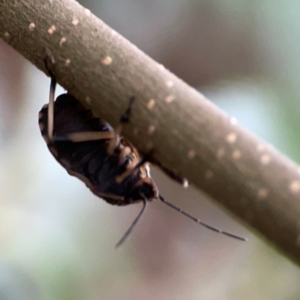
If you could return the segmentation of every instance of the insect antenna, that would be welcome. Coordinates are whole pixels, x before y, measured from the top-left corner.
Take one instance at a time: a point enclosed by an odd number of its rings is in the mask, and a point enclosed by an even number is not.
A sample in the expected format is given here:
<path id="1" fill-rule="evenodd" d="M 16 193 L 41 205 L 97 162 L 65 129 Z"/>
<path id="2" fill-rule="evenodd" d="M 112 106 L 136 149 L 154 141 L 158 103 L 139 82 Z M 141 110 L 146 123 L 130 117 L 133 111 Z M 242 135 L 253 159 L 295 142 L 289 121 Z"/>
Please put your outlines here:
<path id="1" fill-rule="evenodd" d="M 224 231 L 209 225 L 201 221 L 195 217 L 189 214 L 178 207 L 167 201 L 163 196 L 159 195 L 159 199 L 164 203 L 182 214 L 196 222 L 205 227 L 217 233 L 219 233 L 227 236 L 233 238 L 243 241 L 247 241 L 247 239 L 243 237 L 238 236 L 234 234 Z"/>
<path id="2" fill-rule="evenodd" d="M 125 233 L 123 236 L 116 245 L 115 247 L 117 248 L 121 246 L 126 240 L 131 233 L 134 228 L 142 216 L 145 211 L 147 205 L 147 201 L 146 197 L 142 194 L 141 195 L 143 203 L 143 206 L 140 212 L 129 228 Z"/>

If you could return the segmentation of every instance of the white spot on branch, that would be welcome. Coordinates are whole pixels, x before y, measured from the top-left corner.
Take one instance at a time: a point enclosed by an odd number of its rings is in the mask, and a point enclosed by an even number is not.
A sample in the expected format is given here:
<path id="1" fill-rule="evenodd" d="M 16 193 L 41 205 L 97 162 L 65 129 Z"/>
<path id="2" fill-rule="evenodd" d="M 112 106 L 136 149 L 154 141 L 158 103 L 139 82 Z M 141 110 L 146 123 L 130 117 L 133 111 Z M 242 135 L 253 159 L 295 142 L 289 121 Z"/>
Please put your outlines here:
<path id="1" fill-rule="evenodd" d="M 188 153 L 188 157 L 189 159 L 193 159 L 195 157 L 196 153 L 194 150 L 190 150 Z"/>
<path id="2" fill-rule="evenodd" d="M 158 64 L 158 68 L 161 70 L 165 70 L 165 69 L 164 65 L 160 64 Z"/>
<path id="3" fill-rule="evenodd" d="M 268 196 L 269 192 L 269 190 L 265 188 L 260 188 L 258 191 L 257 195 L 260 200 L 264 199 Z"/>
<path id="4" fill-rule="evenodd" d="M 230 119 L 230 123 L 233 125 L 236 125 L 238 122 L 236 118 L 235 117 L 231 117 Z"/>
<path id="5" fill-rule="evenodd" d="M 30 23 L 28 29 L 29 27 L 29 31 L 34 31 L 35 27 L 36 27 L 35 23 L 31 22 L 33 23 Z"/>
<path id="6" fill-rule="evenodd" d="M 65 66 L 69 66 L 71 62 L 71 60 L 70 59 L 66 59 L 65 64 Z"/>
<path id="7" fill-rule="evenodd" d="M 166 97 L 165 100 L 166 103 L 170 103 L 174 101 L 175 98 L 174 95 L 170 95 Z"/>
<path id="8" fill-rule="evenodd" d="M 148 134 L 151 135 L 154 133 L 155 129 L 156 129 L 154 125 L 150 125 L 148 128 Z"/>
<path id="9" fill-rule="evenodd" d="M 57 26 L 53 25 L 48 29 L 48 33 L 51 35 L 56 31 L 56 27 Z"/>
<path id="10" fill-rule="evenodd" d="M 262 144 L 257 145 L 257 148 L 256 149 L 260 152 L 262 152 L 265 148 L 266 147 Z"/>
<path id="11" fill-rule="evenodd" d="M 72 22 L 73 25 L 76 26 L 78 25 L 79 21 L 78 19 L 73 19 Z"/>
<path id="12" fill-rule="evenodd" d="M 147 102 L 147 107 L 150 111 L 155 105 L 155 100 L 154 99 L 150 99 L 148 103 Z"/>
<path id="13" fill-rule="evenodd" d="M 291 192 L 296 193 L 298 193 L 300 190 L 300 182 L 299 180 L 295 180 L 297 181 L 293 181 L 290 185 L 290 188 Z"/>
<path id="14" fill-rule="evenodd" d="M 171 80 L 170 80 L 166 82 L 167 87 L 171 88 L 174 84 Z"/>
<path id="15" fill-rule="evenodd" d="M 263 165 L 268 165 L 270 161 L 270 159 L 269 155 L 265 154 L 261 156 L 260 160 Z"/>
<path id="16" fill-rule="evenodd" d="M 85 14 L 89 16 L 91 13 L 91 11 L 89 9 L 85 8 L 84 10 Z"/>
<path id="17" fill-rule="evenodd" d="M 182 186 L 184 187 L 182 188 L 186 188 L 190 185 L 189 184 L 188 180 L 184 178 L 183 181 Z"/>
<path id="18" fill-rule="evenodd" d="M 217 152 L 217 156 L 218 158 L 222 158 L 224 156 L 225 152 L 224 148 L 219 148 Z"/>
<path id="19" fill-rule="evenodd" d="M 85 100 L 88 104 L 91 104 L 91 100 L 89 96 L 87 96 L 86 95 Z"/>
<path id="20" fill-rule="evenodd" d="M 237 149 L 233 151 L 232 154 L 232 158 L 236 160 L 237 160 L 241 157 L 241 153 L 240 150 Z"/>
<path id="21" fill-rule="evenodd" d="M 226 136 L 226 141 L 231 144 L 235 143 L 237 139 L 237 135 L 235 133 L 231 133 Z"/>
<path id="22" fill-rule="evenodd" d="M 213 176 L 213 172 L 211 170 L 207 170 L 205 173 L 205 178 L 207 179 L 211 179 Z"/>
<path id="23" fill-rule="evenodd" d="M 153 148 L 153 143 L 150 141 L 149 141 L 146 147 L 148 150 L 152 150 Z"/>
<path id="24" fill-rule="evenodd" d="M 110 56 L 106 56 L 102 61 L 103 64 L 106 65 L 110 65 L 112 62 L 112 58 Z"/>
<path id="25" fill-rule="evenodd" d="M 62 37 L 59 43 L 60 47 L 61 46 L 66 42 L 66 37 Z"/>

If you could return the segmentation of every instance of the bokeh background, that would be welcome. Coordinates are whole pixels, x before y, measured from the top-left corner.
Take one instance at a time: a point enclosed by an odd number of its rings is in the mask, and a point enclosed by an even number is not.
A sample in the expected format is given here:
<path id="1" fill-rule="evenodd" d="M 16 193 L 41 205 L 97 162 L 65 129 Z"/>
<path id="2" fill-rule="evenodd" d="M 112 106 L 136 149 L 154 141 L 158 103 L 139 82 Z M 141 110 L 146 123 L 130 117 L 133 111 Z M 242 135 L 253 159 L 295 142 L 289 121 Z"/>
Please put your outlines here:
<path id="1" fill-rule="evenodd" d="M 238 223 L 204 195 L 192 188 L 185 190 L 154 169 L 152 174 L 166 198 L 209 223 L 249 238 L 249 243 L 242 243 L 206 230 L 158 202 L 149 205 L 144 217 L 127 242 L 121 249 L 115 251 L 114 246 L 140 210 L 140 206 L 114 207 L 96 197 L 77 179 L 69 176 L 50 155 L 38 129 L 38 111 L 47 101 L 50 79 L 1 41 L 0 46 L 0 267 L 0 300 L 55 300 L 171 299 L 176 300 L 186 299 L 273 300 L 300 300 L 300 273 L 298 267 Z M 299 119 L 300 105 L 300 2 L 295 0 L 283 1 L 262 0 L 258 1 L 238 0 L 216 1 L 196 0 L 121 0 L 82 0 L 81 3 L 140 48 L 191 85 L 198 89 L 225 111 L 238 119 L 241 124 L 264 139 L 297 162 L 300 162 L 300 123 Z"/>

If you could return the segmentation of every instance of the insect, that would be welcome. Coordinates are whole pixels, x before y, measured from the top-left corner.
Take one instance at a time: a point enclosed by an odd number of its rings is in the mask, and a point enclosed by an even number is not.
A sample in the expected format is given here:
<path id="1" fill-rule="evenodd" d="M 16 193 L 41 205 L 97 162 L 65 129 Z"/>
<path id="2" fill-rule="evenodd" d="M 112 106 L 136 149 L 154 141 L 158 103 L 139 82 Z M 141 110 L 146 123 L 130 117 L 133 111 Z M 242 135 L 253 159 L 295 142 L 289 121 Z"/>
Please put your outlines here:
<path id="1" fill-rule="evenodd" d="M 114 129 L 106 122 L 96 117 L 69 93 L 62 94 L 54 101 L 55 96 L 56 80 L 45 61 L 46 68 L 51 77 L 49 103 L 43 106 L 39 114 L 39 127 L 50 151 L 56 160 L 66 169 L 69 174 L 78 178 L 97 196 L 114 205 L 123 206 L 135 203 L 142 202 L 143 206 L 139 214 L 117 244 L 116 247 L 120 246 L 128 237 L 146 209 L 147 203 L 157 199 L 203 226 L 214 231 L 245 242 L 245 238 L 223 231 L 204 223 L 166 200 L 160 193 L 150 174 L 150 169 L 147 155 L 142 160 L 137 150 L 131 143 L 121 136 L 122 129 L 129 121 L 134 98 L 131 98 L 127 109 L 120 119 L 119 125 Z M 183 181 L 171 173 L 167 172 L 174 180 Z"/>

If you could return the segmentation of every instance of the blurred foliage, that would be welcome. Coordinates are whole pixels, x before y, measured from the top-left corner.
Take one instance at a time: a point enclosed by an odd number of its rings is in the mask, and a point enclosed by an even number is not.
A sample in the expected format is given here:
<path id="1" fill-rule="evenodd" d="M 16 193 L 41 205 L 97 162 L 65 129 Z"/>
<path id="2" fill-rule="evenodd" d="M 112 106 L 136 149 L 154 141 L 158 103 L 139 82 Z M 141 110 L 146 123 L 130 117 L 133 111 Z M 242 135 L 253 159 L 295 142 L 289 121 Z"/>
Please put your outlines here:
<path id="1" fill-rule="evenodd" d="M 183 189 L 156 170 L 152 173 L 166 198 L 212 224 L 248 237 L 250 241 L 246 244 L 221 237 L 205 230 L 159 203 L 153 203 L 127 243 L 118 251 L 114 251 L 114 245 L 138 212 L 138 206 L 120 208 L 111 206 L 91 194 L 81 182 L 69 176 L 55 161 L 49 153 L 40 135 L 37 123 L 37 113 L 48 98 L 49 79 L 37 70 L 2 42 L 0 48 L 0 188 L 1 192 L 0 229 L 0 300 L 29 299 L 57 300 L 128 299 L 230 299 L 296 300 L 300 298 L 300 273 L 298 268 L 234 221 L 197 191 Z M 248 1 L 244 0 L 212 1 L 155 0 L 151 1 L 123 0 L 86 0 L 81 3 L 151 56 L 190 84 L 197 88 L 224 110 L 237 118 L 242 125 L 259 135 L 296 161 L 300 161 L 299 100 L 300 25 L 299 21 L 300 1 Z M 199 208 L 199 196 L 202 202 Z"/>

